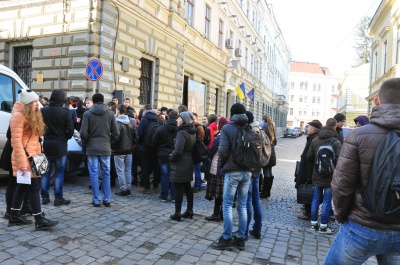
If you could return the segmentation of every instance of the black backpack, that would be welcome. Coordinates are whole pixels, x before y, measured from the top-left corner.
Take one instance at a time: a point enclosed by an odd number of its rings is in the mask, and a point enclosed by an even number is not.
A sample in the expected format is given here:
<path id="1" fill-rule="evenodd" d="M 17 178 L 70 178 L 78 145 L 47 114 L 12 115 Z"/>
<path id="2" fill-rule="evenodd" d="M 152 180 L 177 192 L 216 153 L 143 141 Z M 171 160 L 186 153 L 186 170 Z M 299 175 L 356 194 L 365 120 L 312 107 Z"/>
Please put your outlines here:
<path id="1" fill-rule="evenodd" d="M 203 140 L 204 145 L 207 146 L 208 146 L 211 140 L 211 133 L 210 129 L 208 129 L 205 125 L 201 125 L 203 128 L 205 132 L 205 136 Z"/>
<path id="2" fill-rule="evenodd" d="M 244 170 L 257 170 L 261 169 L 260 159 L 262 150 L 262 140 L 260 134 L 253 130 L 249 124 L 244 127 L 240 127 L 234 124 L 232 125 L 236 126 L 239 130 L 238 135 L 236 142 L 236 147 L 233 153 L 233 162 Z"/>
<path id="3" fill-rule="evenodd" d="M 318 174 L 323 177 L 330 177 L 332 176 L 335 169 L 336 161 L 336 157 L 334 149 L 333 144 L 337 139 L 335 138 L 331 138 L 323 143 L 319 148 L 316 155 L 315 168 Z"/>
<path id="4" fill-rule="evenodd" d="M 144 139 L 144 145 L 149 147 L 153 147 L 153 138 L 159 126 L 158 122 L 157 121 L 154 121 L 150 122 L 147 128 L 146 133 Z"/>
<path id="5" fill-rule="evenodd" d="M 400 159 L 400 131 L 390 131 L 383 139 L 376 150 L 374 158 L 369 181 L 363 192 L 363 197 L 370 211 L 380 218 L 384 218 L 399 222 L 400 220 L 400 171 L 399 167 Z"/>

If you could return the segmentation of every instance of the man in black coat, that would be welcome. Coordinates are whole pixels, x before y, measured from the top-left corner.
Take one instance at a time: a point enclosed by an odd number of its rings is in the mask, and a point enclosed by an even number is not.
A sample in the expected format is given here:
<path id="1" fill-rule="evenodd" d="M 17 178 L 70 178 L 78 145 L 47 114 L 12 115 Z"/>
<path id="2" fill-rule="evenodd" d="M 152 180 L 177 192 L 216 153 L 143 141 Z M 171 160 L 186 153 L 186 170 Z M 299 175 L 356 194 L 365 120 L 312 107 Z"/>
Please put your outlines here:
<path id="1" fill-rule="evenodd" d="M 336 129 L 338 135 L 337 137 L 341 143 L 342 145 L 344 141 L 343 131 L 342 126 L 343 128 L 345 121 L 346 123 L 346 118 L 344 114 L 340 113 L 337 113 L 334 117 L 334 118 L 337 122 L 337 126 Z"/>
<path id="2" fill-rule="evenodd" d="M 309 122 L 309 126 L 306 146 L 305 147 L 301 156 L 300 167 L 298 175 L 296 178 L 296 186 L 295 184 L 296 190 L 301 184 L 305 184 L 309 180 L 310 185 L 311 183 L 312 175 L 314 163 L 312 163 L 306 159 L 306 155 L 313 139 L 317 137 L 319 131 L 322 127 L 322 123 L 318 120 L 314 120 Z M 297 215 L 299 219 L 310 220 L 311 212 L 311 204 L 305 204 L 304 214 Z"/>
<path id="3" fill-rule="evenodd" d="M 55 198 L 54 203 L 55 206 L 63 205 L 67 205 L 71 202 L 63 197 L 63 192 L 64 176 L 67 160 L 67 141 L 73 136 L 74 130 L 74 125 L 69 110 L 63 107 L 63 104 L 66 97 L 65 92 L 59 89 L 54 89 L 50 98 L 49 106 L 41 109 L 41 110 L 46 128 L 43 145 L 44 152 L 49 161 L 49 171 L 41 176 L 41 190 L 42 204 L 48 204 L 50 201 L 49 187 L 51 167 L 54 163 L 55 167 L 55 175 L 54 194 Z"/>

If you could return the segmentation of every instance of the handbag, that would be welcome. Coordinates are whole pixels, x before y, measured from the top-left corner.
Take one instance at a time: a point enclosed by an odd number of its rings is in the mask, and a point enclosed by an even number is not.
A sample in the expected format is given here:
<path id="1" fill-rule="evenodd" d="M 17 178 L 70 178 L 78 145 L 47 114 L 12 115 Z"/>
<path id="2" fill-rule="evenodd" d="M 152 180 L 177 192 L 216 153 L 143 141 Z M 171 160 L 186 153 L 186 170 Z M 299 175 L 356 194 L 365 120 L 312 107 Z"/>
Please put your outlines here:
<path id="1" fill-rule="evenodd" d="M 314 185 L 312 184 L 307 180 L 305 184 L 301 184 L 297 189 L 297 203 L 300 204 L 311 204 L 312 202 L 314 191 Z"/>
<path id="2" fill-rule="evenodd" d="M 28 152 L 24 149 L 32 170 L 33 175 L 38 176 L 48 172 L 49 168 L 48 163 L 49 165 L 46 155 L 42 153 L 34 156 L 30 156 Z"/>

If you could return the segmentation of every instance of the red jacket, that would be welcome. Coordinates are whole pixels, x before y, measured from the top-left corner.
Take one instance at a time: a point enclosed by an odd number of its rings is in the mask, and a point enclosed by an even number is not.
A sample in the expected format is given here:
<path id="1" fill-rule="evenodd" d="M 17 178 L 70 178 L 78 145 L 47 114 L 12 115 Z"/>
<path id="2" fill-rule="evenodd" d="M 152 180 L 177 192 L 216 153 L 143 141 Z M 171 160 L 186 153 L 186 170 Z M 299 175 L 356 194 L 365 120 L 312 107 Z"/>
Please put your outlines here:
<path id="1" fill-rule="evenodd" d="M 212 123 L 207 127 L 210 131 L 210 141 L 208 145 L 207 144 L 207 149 L 210 149 L 212 145 L 215 135 L 218 133 L 217 122 L 214 122 Z"/>

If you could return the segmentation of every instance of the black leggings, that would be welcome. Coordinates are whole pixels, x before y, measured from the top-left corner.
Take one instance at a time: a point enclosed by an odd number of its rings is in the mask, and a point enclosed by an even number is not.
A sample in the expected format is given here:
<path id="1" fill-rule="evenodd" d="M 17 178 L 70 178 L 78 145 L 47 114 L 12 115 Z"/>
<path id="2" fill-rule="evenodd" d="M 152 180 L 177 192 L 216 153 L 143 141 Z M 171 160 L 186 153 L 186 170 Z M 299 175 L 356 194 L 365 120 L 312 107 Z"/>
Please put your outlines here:
<path id="1" fill-rule="evenodd" d="M 187 198 L 187 211 L 193 211 L 193 193 L 191 187 L 191 183 L 189 182 L 174 182 L 175 192 L 175 213 L 180 213 L 183 199 L 183 192 L 184 190 Z"/>
<path id="2" fill-rule="evenodd" d="M 31 178 L 31 184 L 17 184 L 17 187 L 14 194 L 12 205 L 12 210 L 20 210 L 26 193 L 29 192 L 30 196 L 30 200 L 34 216 L 40 213 L 41 213 L 40 194 L 40 178 Z"/>
<path id="3" fill-rule="evenodd" d="M 13 174 L 12 169 L 10 172 L 9 170 L 8 180 L 8 184 L 6 190 L 6 195 L 5 193 L 6 199 L 6 211 L 9 212 L 10 212 L 15 191 L 17 186 L 16 177 L 13 176 Z M 29 192 L 26 192 L 24 199 L 24 203 L 29 203 Z"/>

